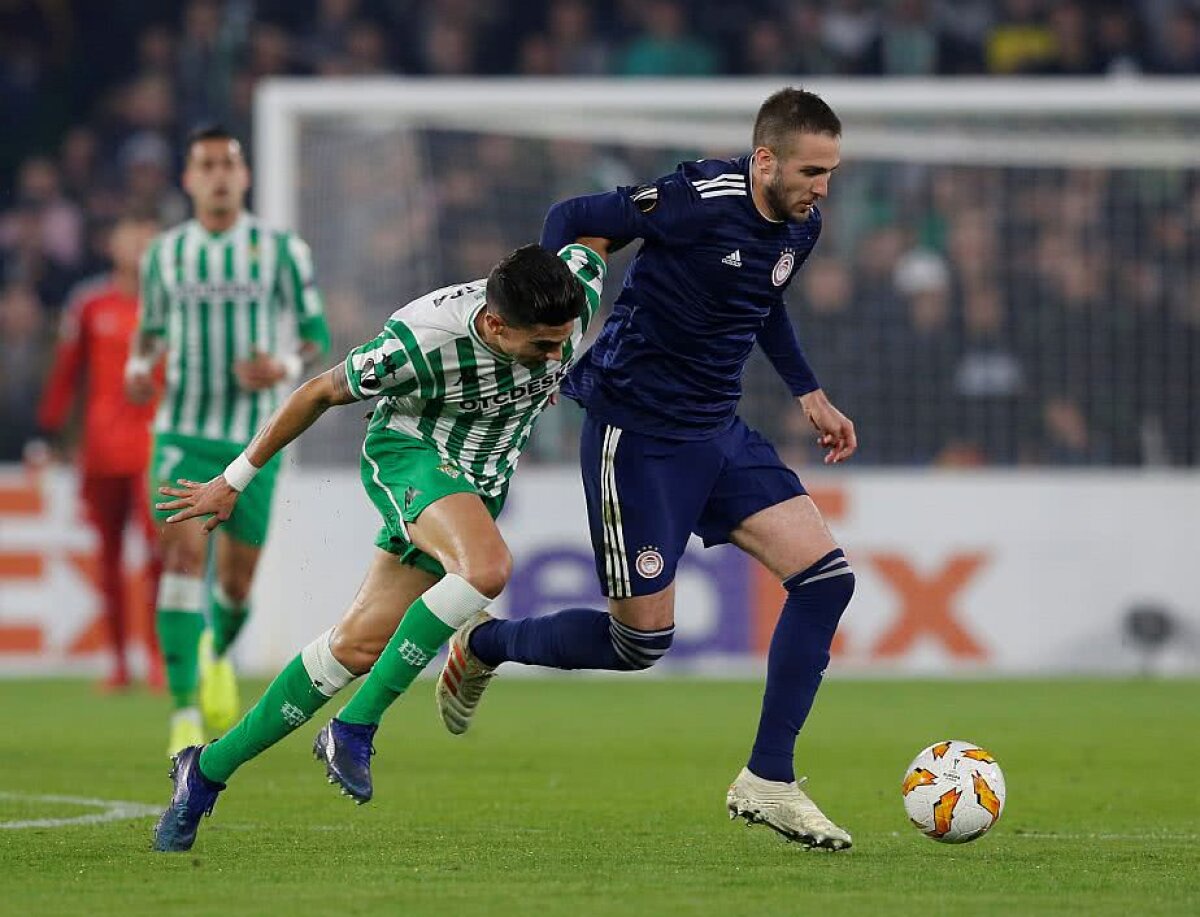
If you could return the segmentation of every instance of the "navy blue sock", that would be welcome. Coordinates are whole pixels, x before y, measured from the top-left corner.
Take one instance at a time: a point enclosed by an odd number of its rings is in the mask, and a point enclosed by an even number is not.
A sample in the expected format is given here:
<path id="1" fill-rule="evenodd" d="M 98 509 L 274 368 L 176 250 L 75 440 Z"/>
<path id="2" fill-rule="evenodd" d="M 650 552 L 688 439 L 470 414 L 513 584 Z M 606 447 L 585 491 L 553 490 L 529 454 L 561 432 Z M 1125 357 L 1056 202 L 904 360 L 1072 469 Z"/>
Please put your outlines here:
<path id="1" fill-rule="evenodd" d="M 830 658 L 829 651 L 841 616 L 853 594 L 855 578 L 842 550 L 836 549 L 805 570 L 783 582 L 788 594 L 773 634 L 768 655 L 766 683 L 758 731 L 748 766 L 753 773 L 766 780 L 789 782 L 794 780 L 793 758 L 796 738 L 808 715 Z"/>
<path id="2" fill-rule="evenodd" d="M 541 617 L 512 620 L 495 619 L 479 626 L 471 634 L 470 649 L 485 664 L 494 666 L 506 661 L 563 669 L 599 669 L 629 671 L 648 668 L 668 650 L 673 637 L 674 627 L 653 631 L 640 631 L 620 623 L 607 613 L 585 608 L 572 608 Z"/>

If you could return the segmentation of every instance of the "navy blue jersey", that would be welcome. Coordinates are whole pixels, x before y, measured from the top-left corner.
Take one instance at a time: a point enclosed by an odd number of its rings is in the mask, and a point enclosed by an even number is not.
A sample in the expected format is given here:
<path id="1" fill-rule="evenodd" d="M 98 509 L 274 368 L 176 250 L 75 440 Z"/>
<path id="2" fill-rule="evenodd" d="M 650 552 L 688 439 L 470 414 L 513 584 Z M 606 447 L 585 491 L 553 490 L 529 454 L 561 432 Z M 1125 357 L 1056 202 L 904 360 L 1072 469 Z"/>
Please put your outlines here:
<path id="1" fill-rule="evenodd" d="M 815 207 L 806 222 L 775 222 L 761 216 L 750 195 L 749 156 L 736 159 L 687 162 L 653 184 L 568 200 L 555 206 L 548 215 L 542 243 L 549 248 L 581 236 L 602 236 L 622 243 L 639 237 L 644 242 L 627 273 L 613 311 L 597 339 L 570 373 L 562 391 L 585 406 L 593 417 L 619 428 L 677 439 L 699 439 L 728 428 L 735 416 L 744 365 L 758 341 L 794 395 L 819 387 L 799 347 L 782 298 L 798 266 L 807 258 L 819 235 L 822 219 Z"/>

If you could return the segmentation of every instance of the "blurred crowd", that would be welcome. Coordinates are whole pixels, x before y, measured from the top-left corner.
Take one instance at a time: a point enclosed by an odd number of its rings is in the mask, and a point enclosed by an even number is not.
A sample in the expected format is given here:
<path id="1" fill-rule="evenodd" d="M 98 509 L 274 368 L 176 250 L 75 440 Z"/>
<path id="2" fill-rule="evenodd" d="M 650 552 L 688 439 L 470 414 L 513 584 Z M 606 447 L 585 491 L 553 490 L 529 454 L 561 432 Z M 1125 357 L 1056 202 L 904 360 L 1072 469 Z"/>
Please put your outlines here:
<path id="1" fill-rule="evenodd" d="M 1142 0 L 1117 4 L 1076 0 L 824 0 L 725 0 L 534 0 L 518 4 L 480 0 L 0 0 L 0 460 L 14 460 L 34 431 L 36 401 L 57 317 L 75 284 L 105 268 L 108 230 L 121 213 L 150 214 L 166 226 L 187 217 L 187 202 L 177 187 L 181 138 L 198 123 L 220 121 L 250 142 L 253 94 L 259 80 L 272 75 L 781 76 L 781 84 L 806 75 L 1095 74 L 1200 74 L 1200 0 Z M 1128 181 L 1122 170 L 857 167 L 838 177 L 829 211 L 842 217 L 792 286 L 794 316 L 813 363 L 832 393 L 864 426 L 864 461 L 886 464 L 1200 464 L 1200 278 L 1200 184 L 1193 173 L 1164 174 L 1165 188 Z M 699 151 L 657 151 L 431 133 L 418 139 L 397 132 L 386 144 L 348 149 L 329 139 L 328 174 L 311 184 L 356 200 L 341 223 L 299 227 L 313 245 L 337 341 L 349 344 L 405 298 L 454 279 L 477 275 L 508 248 L 525 241 L 553 198 L 649 179 Z M 758 362 L 749 369 L 747 415 L 773 432 L 797 460 L 809 459 L 807 432 L 774 409 L 782 392 Z M 538 454 L 555 460 L 571 450 L 570 422 L 552 421 Z M 481 220 L 479 200 L 495 204 Z M 392 196 L 378 195 L 382 175 Z"/>

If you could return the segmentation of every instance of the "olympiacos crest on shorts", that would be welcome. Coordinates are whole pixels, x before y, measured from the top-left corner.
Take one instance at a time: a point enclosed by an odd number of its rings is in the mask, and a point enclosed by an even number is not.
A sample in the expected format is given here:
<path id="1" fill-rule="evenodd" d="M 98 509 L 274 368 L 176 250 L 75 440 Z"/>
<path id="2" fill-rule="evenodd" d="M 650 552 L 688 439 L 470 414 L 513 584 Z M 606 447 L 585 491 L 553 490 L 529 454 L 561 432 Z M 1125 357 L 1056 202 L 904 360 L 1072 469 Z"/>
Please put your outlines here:
<path id="1" fill-rule="evenodd" d="M 789 278 L 795 266 L 795 254 L 793 250 L 789 248 L 784 250 L 772 270 L 771 279 L 774 286 L 781 286 L 785 284 Z"/>
<path id="2" fill-rule="evenodd" d="M 653 579 L 660 575 L 664 568 L 664 559 L 659 551 L 651 547 L 646 547 L 639 552 L 635 560 L 635 569 L 643 579 Z"/>

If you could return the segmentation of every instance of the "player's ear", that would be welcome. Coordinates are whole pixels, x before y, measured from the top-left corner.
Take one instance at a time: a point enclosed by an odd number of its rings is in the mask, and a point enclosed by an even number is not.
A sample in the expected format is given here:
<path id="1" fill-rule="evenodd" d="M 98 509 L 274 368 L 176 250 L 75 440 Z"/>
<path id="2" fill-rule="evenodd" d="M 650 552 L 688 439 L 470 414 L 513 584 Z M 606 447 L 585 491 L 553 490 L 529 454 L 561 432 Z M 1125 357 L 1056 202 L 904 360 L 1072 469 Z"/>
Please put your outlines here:
<path id="1" fill-rule="evenodd" d="M 485 308 L 483 315 L 484 322 L 490 332 L 496 334 L 503 330 L 506 325 L 503 319 L 500 315 L 489 308 Z"/>

